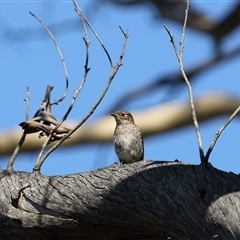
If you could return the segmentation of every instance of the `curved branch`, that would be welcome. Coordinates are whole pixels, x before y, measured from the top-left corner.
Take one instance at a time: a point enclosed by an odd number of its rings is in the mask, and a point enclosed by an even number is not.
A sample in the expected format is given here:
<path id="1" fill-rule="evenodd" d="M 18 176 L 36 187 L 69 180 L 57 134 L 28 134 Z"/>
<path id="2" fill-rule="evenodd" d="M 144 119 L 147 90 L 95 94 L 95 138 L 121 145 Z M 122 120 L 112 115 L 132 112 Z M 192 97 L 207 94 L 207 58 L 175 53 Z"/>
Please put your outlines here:
<path id="1" fill-rule="evenodd" d="M 51 32 L 43 22 L 43 21 L 36 16 L 36 15 L 31 12 L 29 12 L 32 16 L 40 22 L 46 31 L 49 35 L 53 42 L 56 48 L 59 55 L 60 59 L 62 63 L 63 68 L 66 80 L 66 84 L 65 91 L 62 97 L 61 98 L 57 100 L 50 104 L 52 105 L 56 105 L 62 101 L 64 100 L 67 95 L 69 82 L 68 79 L 68 73 L 65 61 L 62 53 L 60 48 L 57 43 L 52 33 Z"/>
<path id="2" fill-rule="evenodd" d="M 196 239 L 200 240 L 211 239 L 216 235 L 220 239 L 240 239 L 239 221 L 240 211 L 238 204 L 240 196 L 240 179 L 238 175 L 224 172 L 213 168 L 210 164 L 197 166 L 178 162 L 164 162 L 142 161 L 136 163 L 123 165 L 115 164 L 109 167 L 86 173 L 63 176 L 48 177 L 21 172 L 10 172 L 4 171 L 0 172 L 0 187 L 1 191 L 0 208 L 0 236 L 4 238 L 7 234 L 18 239 L 28 239 L 30 230 L 32 239 L 56 239 L 96 239 L 96 231 L 98 239 L 125 239 L 127 235 L 129 239 L 156 239 L 165 239 L 169 238 L 177 240 L 187 240 Z"/>
<path id="3" fill-rule="evenodd" d="M 124 36 L 124 42 L 121 54 L 120 55 L 118 63 L 114 66 L 113 67 L 111 70 L 110 76 L 104 90 L 103 91 L 97 102 L 94 105 L 87 115 L 70 131 L 61 139 L 56 143 L 45 153 L 43 157 L 40 154 L 36 164 L 33 169 L 34 172 L 40 172 L 40 169 L 43 163 L 48 156 L 56 149 L 67 139 L 76 131 L 83 125 L 96 109 L 99 105 L 103 99 L 107 92 L 118 70 L 122 64 L 122 60 L 125 53 L 125 50 L 128 37 L 128 33 L 125 33 Z"/>
<path id="4" fill-rule="evenodd" d="M 102 47 L 104 51 L 105 52 L 110 64 L 111 68 L 113 68 L 114 67 L 112 61 L 111 57 L 106 48 L 100 37 L 99 37 L 97 33 L 92 26 L 78 5 L 76 1 L 77 0 L 72 0 L 75 8 L 75 10 L 81 19 L 83 18 L 86 23 L 89 27 L 95 36 Z"/>
<path id="5" fill-rule="evenodd" d="M 56 148 L 60 146 L 62 142 L 63 142 L 70 137 L 69 136 L 74 132 L 72 130 L 61 139 L 63 140 L 58 142 L 53 146 L 44 154 L 44 152 L 51 139 L 53 135 L 57 130 L 63 123 L 65 121 L 72 110 L 73 107 L 80 92 L 83 88 L 86 82 L 88 73 L 90 69 L 88 66 L 89 60 L 89 49 L 90 43 L 84 22 L 82 21 L 81 20 L 85 34 L 85 38 L 83 38 L 85 45 L 86 50 L 85 63 L 84 69 L 85 69 L 82 80 L 77 90 L 75 90 L 72 99 L 71 103 L 68 109 L 64 115 L 62 119 L 55 127 L 48 137 L 45 141 L 39 154 L 35 165 L 33 169 L 35 171 L 40 171 L 40 169 L 42 165 L 46 159 Z"/>

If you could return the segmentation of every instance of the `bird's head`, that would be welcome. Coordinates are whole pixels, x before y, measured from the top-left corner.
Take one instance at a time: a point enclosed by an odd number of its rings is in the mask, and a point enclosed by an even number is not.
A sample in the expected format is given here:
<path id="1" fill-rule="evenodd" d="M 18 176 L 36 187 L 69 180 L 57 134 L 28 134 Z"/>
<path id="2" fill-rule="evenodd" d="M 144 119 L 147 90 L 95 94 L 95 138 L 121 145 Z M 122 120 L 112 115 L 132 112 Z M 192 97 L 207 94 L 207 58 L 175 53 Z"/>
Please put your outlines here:
<path id="1" fill-rule="evenodd" d="M 122 111 L 117 111 L 111 114 L 111 117 L 112 115 L 115 119 L 117 124 L 126 123 L 134 123 L 134 119 L 131 113 L 125 110 L 120 110 Z"/>

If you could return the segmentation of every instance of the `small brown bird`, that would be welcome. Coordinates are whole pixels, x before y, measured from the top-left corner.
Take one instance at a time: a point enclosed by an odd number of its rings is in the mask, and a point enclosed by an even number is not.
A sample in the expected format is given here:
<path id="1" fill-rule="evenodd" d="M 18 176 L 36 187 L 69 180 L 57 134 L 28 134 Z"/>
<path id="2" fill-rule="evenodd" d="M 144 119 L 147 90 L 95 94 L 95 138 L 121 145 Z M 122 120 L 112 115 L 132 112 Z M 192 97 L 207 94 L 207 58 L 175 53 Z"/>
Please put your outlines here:
<path id="1" fill-rule="evenodd" d="M 116 122 L 116 126 L 113 137 L 113 142 L 115 147 L 115 151 L 120 161 L 120 163 L 131 163 L 143 160 L 144 156 L 144 148 L 143 137 L 141 132 L 138 126 L 135 124 L 134 119 L 131 113 L 127 111 L 123 110 L 121 111 L 115 111 L 117 112 L 110 114 L 115 118 Z"/>

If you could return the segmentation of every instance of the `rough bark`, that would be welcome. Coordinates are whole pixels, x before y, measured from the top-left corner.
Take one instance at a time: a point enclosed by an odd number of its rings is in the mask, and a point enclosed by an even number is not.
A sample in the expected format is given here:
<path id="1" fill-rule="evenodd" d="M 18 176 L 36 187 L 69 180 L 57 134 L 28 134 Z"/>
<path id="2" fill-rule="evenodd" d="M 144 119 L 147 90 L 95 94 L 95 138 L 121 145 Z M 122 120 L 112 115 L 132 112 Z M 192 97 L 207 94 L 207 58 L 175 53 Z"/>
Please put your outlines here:
<path id="1" fill-rule="evenodd" d="M 191 165 L 179 162 L 163 162 L 144 161 L 126 165 L 115 164 L 105 168 L 89 172 L 70 175 L 49 177 L 22 172 L 15 172 L 0 171 L 0 233 L 1 239 L 118 239 L 166 239 L 170 237 L 175 240 L 196 239 L 240 239 L 240 177 L 232 173 L 227 173 L 214 168 L 210 164 L 206 166 L 200 165 Z"/>

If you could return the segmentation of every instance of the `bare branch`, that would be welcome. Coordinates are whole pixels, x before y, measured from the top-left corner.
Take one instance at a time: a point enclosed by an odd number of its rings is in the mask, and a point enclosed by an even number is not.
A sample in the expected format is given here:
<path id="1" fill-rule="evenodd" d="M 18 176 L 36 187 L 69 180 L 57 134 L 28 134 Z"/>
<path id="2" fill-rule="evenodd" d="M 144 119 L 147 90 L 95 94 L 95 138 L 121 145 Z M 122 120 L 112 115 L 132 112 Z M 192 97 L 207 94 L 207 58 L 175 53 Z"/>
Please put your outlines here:
<path id="1" fill-rule="evenodd" d="M 215 135 L 215 136 L 206 154 L 205 158 L 205 162 L 206 164 L 209 160 L 210 155 L 218 139 L 221 135 L 222 133 L 231 121 L 237 116 L 240 111 L 240 105 L 229 118 L 225 123 L 217 132 Z"/>
<path id="2" fill-rule="evenodd" d="M 42 165 L 46 158 L 59 146 L 71 135 L 84 124 L 87 120 L 94 112 L 99 105 L 106 94 L 118 70 L 122 64 L 122 60 L 124 56 L 126 47 L 127 40 L 129 36 L 128 32 L 124 33 L 126 32 L 122 31 L 124 36 L 124 41 L 121 53 L 120 54 L 119 59 L 116 65 L 112 67 L 111 73 L 106 86 L 103 92 L 98 100 L 94 105 L 87 115 L 68 133 L 52 147 L 47 151 L 43 157 L 41 155 L 38 159 L 36 164 L 33 169 L 33 172 L 37 173 L 38 172 L 39 172 Z M 85 69 L 87 69 L 86 66 Z M 84 73 L 87 74 L 87 72 Z"/>
<path id="3" fill-rule="evenodd" d="M 75 10 L 77 13 L 79 17 L 83 28 L 84 34 L 86 40 L 89 41 L 88 33 L 87 30 L 85 22 L 86 24 L 86 22 L 83 14 L 81 10 L 77 4 L 78 3 L 76 3 L 73 1 L 75 9 Z"/>
<path id="4" fill-rule="evenodd" d="M 7 168 L 8 171 L 12 171 L 13 169 L 13 165 L 17 155 L 21 148 L 21 147 L 23 144 L 25 140 L 27 134 L 24 132 L 23 132 L 19 142 L 18 143 L 18 144 L 13 153 L 8 163 Z"/>
<path id="5" fill-rule="evenodd" d="M 184 25 L 183 23 L 182 34 L 182 38 L 180 42 L 180 49 L 179 56 L 182 62 L 183 62 L 183 58 L 184 46 L 185 37 L 186 27 L 188 15 L 190 4 L 190 0 L 187 0 L 187 4 L 185 12 Z"/>
<path id="6" fill-rule="evenodd" d="M 41 131 L 40 135 L 39 133 L 39 138 L 40 138 L 46 135 L 47 136 L 48 136 L 53 132 L 54 128 L 58 123 L 57 121 L 53 120 L 55 126 L 47 125 L 47 124 L 39 122 L 33 119 L 20 123 L 20 125 L 26 134 L 36 133 L 37 132 Z M 55 132 L 53 138 L 52 136 L 51 141 L 55 141 L 55 136 L 64 134 L 64 133 L 68 133 L 71 129 L 71 128 L 65 125 L 61 125 Z M 59 136 L 57 137 L 59 140 Z"/>
<path id="7" fill-rule="evenodd" d="M 7 166 L 7 170 L 13 170 L 13 166 L 15 159 L 23 144 L 25 140 L 27 134 L 34 133 L 39 131 L 43 131 L 44 127 L 50 125 L 49 121 L 50 117 L 48 119 L 43 117 L 44 116 L 43 111 L 44 109 L 48 109 L 49 112 L 51 112 L 50 98 L 51 92 L 53 89 L 53 87 L 48 85 L 43 99 L 41 104 L 39 108 L 36 112 L 31 120 L 28 120 L 19 124 L 24 130 L 20 139 L 9 161 Z M 23 100 L 27 101 L 27 110 L 26 119 L 28 119 L 29 108 L 30 94 L 29 88 L 27 86 L 27 98 Z M 39 127 L 39 125 L 38 125 L 41 120 L 45 121 L 40 125 L 44 125 L 45 126 Z"/>
<path id="8" fill-rule="evenodd" d="M 81 19 L 83 18 L 84 20 L 87 24 L 99 42 L 107 56 L 107 57 L 112 68 L 114 67 L 109 53 L 108 52 L 102 41 L 96 32 L 93 28 L 88 20 L 85 16 L 84 14 L 78 5 L 79 4 L 75 1 L 77 0 L 73 0 L 73 5 L 74 3 L 75 10 L 80 18 Z"/>
<path id="9" fill-rule="evenodd" d="M 201 162 L 202 164 L 204 161 L 204 155 L 202 139 L 198 122 L 196 114 L 195 105 L 194 107 L 193 93 L 191 84 L 188 79 L 184 70 L 183 61 L 183 53 L 185 36 L 186 26 L 189 8 L 190 4 L 189 0 L 187 0 L 187 6 L 185 12 L 185 16 L 182 33 L 182 38 L 180 44 L 180 52 L 178 52 L 177 47 L 175 43 L 174 38 L 170 31 L 165 24 L 164 27 L 170 37 L 170 40 L 172 44 L 180 66 L 180 70 L 185 81 L 187 85 L 189 95 L 189 99 L 191 108 L 192 116 L 194 124 L 198 142 L 200 156 Z"/>
<path id="10" fill-rule="evenodd" d="M 25 130 L 23 131 L 27 134 L 35 133 L 41 131 L 45 132 L 47 136 L 48 135 L 49 135 L 52 130 L 52 127 L 48 125 L 32 120 L 28 120 L 28 121 L 20 123 L 20 126 Z"/>
<path id="11" fill-rule="evenodd" d="M 165 96 L 163 101 L 169 100 L 167 99 L 172 99 L 172 94 L 169 94 L 181 87 L 183 83 L 186 84 L 182 76 L 181 72 L 172 72 L 169 74 L 162 76 L 161 74 L 154 79 L 150 80 L 146 78 L 145 85 L 139 87 L 135 87 L 133 90 L 129 91 L 121 96 L 115 103 L 113 102 L 111 107 L 105 113 L 110 113 L 116 111 L 117 109 L 124 108 L 124 105 L 131 102 L 131 101 L 135 101 L 139 98 L 147 96 L 153 92 L 159 89 L 163 90 L 163 88 L 166 88 Z M 192 84 L 194 80 L 197 80 L 197 76 L 205 71 L 210 69 L 218 64 L 218 63 L 232 59 L 239 56 L 240 52 L 240 47 L 238 46 L 228 51 L 213 55 L 211 59 L 197 65 L 186 71 L 189 80 L 190 80 Z"/>
<path id="12" fill-rule="evenodd" d="M 21 148 L 21 147 L 23 144 L 25 140 L 27 134 L 24 132 L 23 132 L 21 137 L 16 148 L 15 149 L 8 163 L 7 168 L 8 171 L 12 171 L 13 169 L 13 165 L 17 155 Z M 26 121 L 28 120 L 29 116 L 30 100 L 30 90 L 28 86 L 27 89 L 27 97 L 23 100 L 26 101 Z"/>
<path id="13" fill-rule="evenodd" d="M 26 101 L 26 122 L 29 118 L 29 114 L 30 104 L 30 90 L 28 86 L 27 89 L 27 97 L 23 100 Z"/>
<path id="14" fill-rule="evenodd" d="M 82 14 L 80 14 L 80 19 L 84 30 L 84 34 L 85 36 L 83 39 L 85 44 L 86 50 L 86 55 L 84 69 L 85 69 L 83 78 L 82 79 L 81 83 L 78 89 L 74 91 L 74 95 L 73 96 L 72 101 L 67 111 L 60 122 L 56 126 L 50 134 L 44 143 L 38 157 L 36 164 L 34 168 L 33 167 L 34 171 L 40 171 L 40 169 L 42 165 L 51 152 L 53 151 L 64 141 L 69 138 L 69 136 L 74 132 L 70 131 L 67 131 L 71 134 L 68 134 L 62 137 L 63 141 L 54 145 L 53 147 L 49 149 L 49 150 L 43 157 L 43 154 L 47 146 L 51 140 L 53 135 L 67 118 L 71 111 L 73 107 L 80 92 L 84 86 L 87 78 L 87 75 L 90 69 L 88 66 L 89 58 L 89 50 L 90 42 L 88 38 L 88 35 L 85 23 L 85 20 Z M 54 149 L 52 148 L 55 146 L 56 146 Z"/>
<path id="15" fill-rule="evenodd" d="M 46 89 L 46 91 L 43 99 L 41 104 L 39 108 L 34 115 L 33 118 L 39 115 L 39 113 L 45 109 L 46 108 L 48 108 L 48 110 L 51 110 L 50 99 L 51 91 L 52 91 L 54 87 L 49 85 L 48 85 Z"/>
<path id="16" fill-rule="evenodd" d="M 50 104 L 52 105 L 56 104 L 56 105 L 65 99 L 66 95 L 67 95 L 69 82 L 68 79 L 68 73 L 65 61 L 62 53 L 60 48 L 57 43 L 52 33 L 51 32 L 43 22 L 43 21 L 39 19 L 36 15 L 31 12 L 29 12 L 32 16 L 40 22 L 49 35 L 53 42 L 56 48 L 63 66 L 65 76 L 66 80 L 66 84 L 65 91 L 63 95 L 60 99 L 57 100 Z"/>

